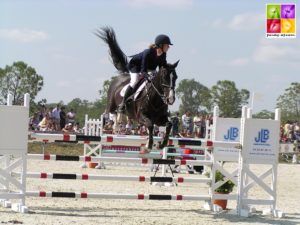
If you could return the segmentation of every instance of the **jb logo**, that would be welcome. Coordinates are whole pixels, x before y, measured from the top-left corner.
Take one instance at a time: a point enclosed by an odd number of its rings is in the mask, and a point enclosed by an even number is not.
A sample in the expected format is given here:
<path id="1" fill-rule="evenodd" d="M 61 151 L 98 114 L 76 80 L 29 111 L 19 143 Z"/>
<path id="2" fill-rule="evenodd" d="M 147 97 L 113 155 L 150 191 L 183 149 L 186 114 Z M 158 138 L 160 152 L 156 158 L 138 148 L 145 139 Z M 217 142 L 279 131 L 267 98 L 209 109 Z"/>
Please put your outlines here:
<path id="1" fill-rule="evenodd" d="M 230 127 L 227 132 L 227 135 L 224 135 L 224 139 L 227 140 L 232 140 L 232 141 L 236 139 L 238 136 L 239 129 L 235 127 Z"/>
<path id="2" fill-rule="evenodd" d="M 270 131 L 267 129 L 262 129 L 258 132 L 258 136 L 254 138 L 255 142 L 257 143 L 261 142 L 259 143 L 266 143 L 269 138 Z"/>

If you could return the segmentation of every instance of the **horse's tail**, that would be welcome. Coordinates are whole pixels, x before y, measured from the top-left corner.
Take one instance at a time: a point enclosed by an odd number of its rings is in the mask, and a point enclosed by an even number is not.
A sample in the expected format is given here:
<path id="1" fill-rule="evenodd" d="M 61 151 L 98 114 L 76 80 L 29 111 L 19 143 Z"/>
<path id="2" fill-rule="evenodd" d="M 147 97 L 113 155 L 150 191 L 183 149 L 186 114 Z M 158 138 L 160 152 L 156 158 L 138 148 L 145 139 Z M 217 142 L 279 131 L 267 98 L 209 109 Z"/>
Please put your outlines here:
<path id="1" fill-rule="evenodd" d="M 95 32 L 95 35 L 99 37 L 101 39 L 109 46 L 109 53 L 115 67 L 119 72 L 124 73 L 128 72 L 127 66 L 128 60 L 127 62 L 127 57 L 120 48 L 118 44 L 114 30 L 110 27 L 103 27 L 101 28 Z"/>

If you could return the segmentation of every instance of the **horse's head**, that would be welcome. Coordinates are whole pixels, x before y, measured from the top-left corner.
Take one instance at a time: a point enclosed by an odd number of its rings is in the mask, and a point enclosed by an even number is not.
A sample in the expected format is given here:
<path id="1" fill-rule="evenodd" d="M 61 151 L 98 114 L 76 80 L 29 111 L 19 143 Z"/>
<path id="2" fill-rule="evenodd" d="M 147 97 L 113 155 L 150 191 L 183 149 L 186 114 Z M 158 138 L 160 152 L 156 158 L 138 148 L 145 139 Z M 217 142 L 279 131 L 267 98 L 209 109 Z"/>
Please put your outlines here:
<path id="1" fill-rule="evenodd" d="M 161 79 L 160 80 L 163 92 L 163 96 L 162 97 L 165 104 L 172 105 L 175 101 L 175 89 L 174 91 L 176 84 L 177 76 L 175 68 L 176 68 L 179 62 L 179 59 L 176 63 L 172 64 L 167 64 L 167 66 L 166 67 L 162 67 L 159 72 L 161 77 Z"/>

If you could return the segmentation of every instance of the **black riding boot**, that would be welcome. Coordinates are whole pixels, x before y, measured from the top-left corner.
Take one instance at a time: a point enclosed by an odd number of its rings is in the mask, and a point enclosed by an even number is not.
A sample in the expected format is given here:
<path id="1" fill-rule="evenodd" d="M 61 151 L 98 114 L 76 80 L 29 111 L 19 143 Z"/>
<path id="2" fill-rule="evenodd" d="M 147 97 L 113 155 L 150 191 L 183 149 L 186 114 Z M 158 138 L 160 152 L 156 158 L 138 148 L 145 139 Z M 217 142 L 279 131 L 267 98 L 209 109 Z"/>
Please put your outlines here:
<path id="1" fill-rule="evenodd" d="M 125 108 L 125 104 L 129 96 L 131 96 L 131 95 L 133 92 L 133 88 L 130 86 L 128 86 L 126 90 L 122 101 L 120 105 L 119 106 L 118 111 L 122 113 L 124 112 Z"/>

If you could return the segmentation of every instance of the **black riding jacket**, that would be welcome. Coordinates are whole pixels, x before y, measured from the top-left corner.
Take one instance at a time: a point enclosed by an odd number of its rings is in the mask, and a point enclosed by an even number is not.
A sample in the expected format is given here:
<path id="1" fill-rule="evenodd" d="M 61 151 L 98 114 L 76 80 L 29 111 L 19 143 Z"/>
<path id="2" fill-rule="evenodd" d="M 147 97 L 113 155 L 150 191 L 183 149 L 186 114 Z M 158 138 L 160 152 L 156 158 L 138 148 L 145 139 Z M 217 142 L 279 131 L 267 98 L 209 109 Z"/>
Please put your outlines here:
<path id="1" fill-rule="evenodd" d="M 164 66 L 167 64 L 166 57 L 166 53 L 161 54 L 163 55 L 157 56 L 156 49 L 152 48 L 149 48 L 138 54 L 131 56 L 132 57 L 127 66 L 128 70 L 131 72 L 136 73 L 140 73 L 157 70 L 155 69 L 158 67 Z"/>

